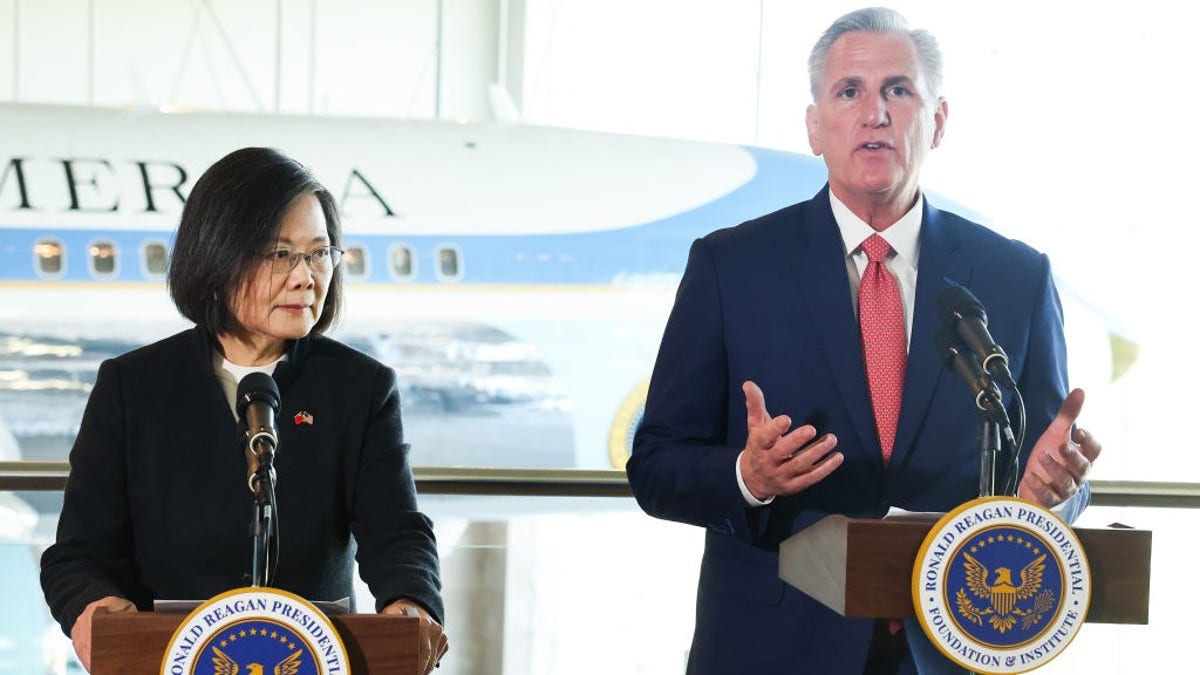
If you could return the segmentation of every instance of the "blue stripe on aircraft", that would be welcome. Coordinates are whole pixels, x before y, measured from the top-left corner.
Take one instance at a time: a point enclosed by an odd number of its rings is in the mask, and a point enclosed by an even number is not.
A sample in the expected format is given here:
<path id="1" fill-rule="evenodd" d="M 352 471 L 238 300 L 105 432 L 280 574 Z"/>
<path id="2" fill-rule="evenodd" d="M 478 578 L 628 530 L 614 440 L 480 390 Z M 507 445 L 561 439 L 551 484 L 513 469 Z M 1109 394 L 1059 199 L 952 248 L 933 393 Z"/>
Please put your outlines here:
<path id="1" fill-rule="evenodd" d="M 683 269 L 690 241 L 716 229 L 730 226 L 808 198 L 820 189 L 827 177 L 824 165 L 818 158 L 758 148 L 747 148 L 757 163 L 754 177 L 728 194 L 693 209 L 657 221 L 613 230 L 545 235 L 345 235 L 343 245 L 361 245 L 369 251 L 368 275 L 354 278 L 351 282 L 396 283 L 387 265 L 389 248 L 402 243 L 412 248 L 416 272 L 409 281 L 416 283 L 437 283 L 446 280 L 435 273 L 435 250 L 444 245 L 458 250 L 462 284 L 612 284 L 625 275 L 649 275 L 679 273 Z M 29 228 L 0 228 L 0 281 L 80 282 L 85 281 L 133 282 L 162 279 L 149 277 L 142 268 L 142 246 L 150 241 L 170 243 L 174 233 L 150 230 L 124 230 Z M 64 245 L 66 256 L 63 272 L 56 276 L 37 275 L 32 250 L 36 241 L 54 240 Z M 118 249 L 118 269 L 114 274 L 101 276 L 90 273 L 87 249 L 98 240 L 113 243 Z M 687 174 L 663 178 L 674 181 L 688 181 Z"/>

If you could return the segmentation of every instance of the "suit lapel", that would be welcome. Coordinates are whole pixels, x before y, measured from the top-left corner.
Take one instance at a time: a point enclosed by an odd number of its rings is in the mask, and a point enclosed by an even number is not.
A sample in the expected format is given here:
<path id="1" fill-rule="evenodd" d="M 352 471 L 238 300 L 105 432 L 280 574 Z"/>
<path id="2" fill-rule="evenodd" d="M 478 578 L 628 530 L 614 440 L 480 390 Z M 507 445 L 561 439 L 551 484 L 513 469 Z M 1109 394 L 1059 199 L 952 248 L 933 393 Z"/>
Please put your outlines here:
<path id="1" fill-rule="evenodd" d="M 856 314 L 852 305 L 843 242 L 832 213 L 827 186 L 809 202 L 802 221 L 794 228 L 799 238 L 799 255 L 794 258 L 801 293 L 820 341 L 825 354 L 829 361 L 840 396 L 862 445 L 882 469 L 882 456 L 867 386 L 861 342 Z"/>
<path id="2" fill-rule="evenodd" d="M 903 463 L 927 414 L 945 368 L 934 348 L 934 337 L 941 324 L 936 307 L 936 299 L 949 282 L 969 285 L 972 268 L 958 250 L 961 244 L 958 232 L 944 221 L 942 213 L 932 207 L 926 199 L 920 236 L 920 247 L 912 333 L 910 340 L 907 370 L 896 440 L 890 466 L 898 466 Z"/>

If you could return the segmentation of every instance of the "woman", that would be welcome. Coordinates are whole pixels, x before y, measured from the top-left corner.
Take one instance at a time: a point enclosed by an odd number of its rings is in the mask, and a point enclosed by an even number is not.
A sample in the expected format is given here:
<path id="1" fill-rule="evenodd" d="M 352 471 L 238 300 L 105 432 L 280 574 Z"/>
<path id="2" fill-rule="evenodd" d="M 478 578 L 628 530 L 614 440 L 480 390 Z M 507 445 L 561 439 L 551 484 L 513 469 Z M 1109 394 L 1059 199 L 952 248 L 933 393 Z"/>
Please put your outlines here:
<path id="1" fill-rule="evenodd" d="M 303 166 L 273 149 L 245 148 L 225 156 L 201 176 L 184 207 L 167 274 L 171 297 L 194 328 L 102 363 L 70 456 L 71 467 L 56 541 L 42 557 L 42 586 L 52 613 L 70 637 L 85 667 L 90 667 L 91 616 L 100 607 L 113 611 L 150 610 L 154 599 L 202 599 L 248 584 L 253 549 L 248 533 L 253 507 L 234 403 L 238 381 L 251 371 L 272 374 L 280 389 L 279 450 L 276 458 L 279 547 L 273 585 L 314 601 L 352 597 L 352 566 L 357 553 L 361 573 L 382 613 L 417 612 L 422 618 L 421 659 L 427 673 L 445 651 L 437 551 L 429 519 L 416 510 L 415 490 L 402 438 L 400 405 L 393 370 L 324 336 L 341 309 L 340 226 L 333 197 Z"/>

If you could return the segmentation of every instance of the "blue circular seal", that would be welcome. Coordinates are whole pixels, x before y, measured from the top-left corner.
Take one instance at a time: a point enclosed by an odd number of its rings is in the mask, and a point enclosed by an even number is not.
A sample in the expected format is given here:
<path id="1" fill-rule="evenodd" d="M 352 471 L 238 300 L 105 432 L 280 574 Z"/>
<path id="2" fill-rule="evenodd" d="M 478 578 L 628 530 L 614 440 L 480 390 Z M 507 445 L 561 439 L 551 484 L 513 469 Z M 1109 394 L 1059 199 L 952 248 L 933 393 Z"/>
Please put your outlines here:
<path id="1" fill-rule="evenodd" d="M 336 630 L 320 610 L 296 595 L 276 589 L 257 587 L 238 589 L 218 595 L 193 610 L 178 627 L 164 654 L 161 670 L 162 675 L 349 675 L 350 669 L 345 648 Z"/>
<path id="2" fill-rule="evenodd" d="M 1083 549 L 1071 528 L 1052 512 L 1039 505 L 1018 498 L 996 497 L 976 499 L 945 515 L 927 534 L 913 571 L 913 597 L 918 620 L 933 644 L 949 659 L 978 673 L 1021 673 L 1041 666 L 1058 655 L 1072 640 L 1086 617 L 1091 591 L 1090 571 Z"/>
<path id="3" fill-rule="evenodd" d="M 281 623 L 256 619 L 232 622 L 218 632 L 211 635 L 201 649 L 191 672 L 197 675 L 231 675 L 235 673 L 248 673 L 252 675 L 318 675 L 320 671 L 315 654 L 308 643 L 300 633 Z"/>
<path id="4" fill-rule="evenodd" d="M 623 470 L 631 454 L 634 436 L 643 419 L 650 378 L 646 377 L 633 387 L 622 402 L 610 426 L 608 445 L 610 461 L 614 468 Z"/>

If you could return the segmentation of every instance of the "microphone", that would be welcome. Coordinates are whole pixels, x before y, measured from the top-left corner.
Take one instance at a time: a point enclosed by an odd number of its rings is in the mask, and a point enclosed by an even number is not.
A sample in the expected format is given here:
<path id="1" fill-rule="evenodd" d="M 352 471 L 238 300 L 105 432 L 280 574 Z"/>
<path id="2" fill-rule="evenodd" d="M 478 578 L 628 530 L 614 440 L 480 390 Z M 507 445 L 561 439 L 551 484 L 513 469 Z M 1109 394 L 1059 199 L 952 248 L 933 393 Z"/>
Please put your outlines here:
<path id="1" fill-rule="evenodd" d="M 280 397 L 277 385 L 271 376 L 261 372 L 254 372 L 247 375 L 240 381 L 237 392 L 237 411 L 246 428 L 246 442 L 245 449 L 248 465 L 248 483 L 252 492 L 256 492 L 255 487 L 256 477 L 261 467 L 265 468 L 273 479 L 274 474 L 273 461 L 274 454 L 279 445 L 276 418 L 280 404 Z"/>
<path id="2" fill-rule="evenodd" d="M 946 324 L 953 327 L 965 345 L 969 347 L 982 362 L 982 368 L 991 375 L 991 378 L 1010 390 L 1016 390 L 1016 384 L 1009 369 L 1008 357 L 992 338 L 987 328 L 988 319 L 982 303 L 965 287 L 957 285 L 949 285 L 939 296 L 936 303 L 938 313 Z M 943 347 L 939 346 L 939 353 L 945 355 Z"/>
<path id="3" fill-rule="evenodd" d="M 992 421 L 999 425 L 1011 447 L 1016 447 L 1016 440 L 999 390 L 983 368 L 975 353 L 965 347 L 947 325 L 942 327 L 935 336 L 935 347 L 939 356 L 965 380 L 975 395 L 976 406 Z"/>

